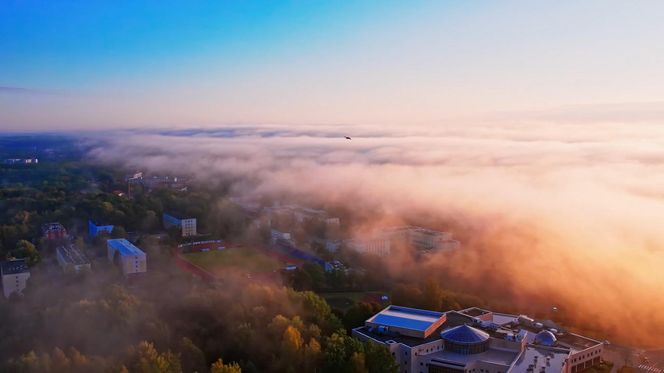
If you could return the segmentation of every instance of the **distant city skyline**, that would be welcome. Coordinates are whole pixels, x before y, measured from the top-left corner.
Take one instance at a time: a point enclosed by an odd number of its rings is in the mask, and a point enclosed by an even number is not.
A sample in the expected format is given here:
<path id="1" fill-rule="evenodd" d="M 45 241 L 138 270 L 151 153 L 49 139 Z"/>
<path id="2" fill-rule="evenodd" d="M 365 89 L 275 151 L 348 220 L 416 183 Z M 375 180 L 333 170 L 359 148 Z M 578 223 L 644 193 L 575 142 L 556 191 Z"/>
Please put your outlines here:
<path id="1" fill-rule="evenodd" d="M 162 127 L 210 127 L 234 124 L 279 124 L 283 125 L 352 124 L 437 126 L 451 120 L 471 123 L 489 120 L 531 121 L 540 120 L 573 122 L 600 121 L 651 122 L 664 120 L 664 50 L 661 46 L 663 2 L 565 1 L 555 3 L 451 1 L 266 2 L 85 2 L 7 1 L 0 4 L 0 129 L 9 131 Z"/>

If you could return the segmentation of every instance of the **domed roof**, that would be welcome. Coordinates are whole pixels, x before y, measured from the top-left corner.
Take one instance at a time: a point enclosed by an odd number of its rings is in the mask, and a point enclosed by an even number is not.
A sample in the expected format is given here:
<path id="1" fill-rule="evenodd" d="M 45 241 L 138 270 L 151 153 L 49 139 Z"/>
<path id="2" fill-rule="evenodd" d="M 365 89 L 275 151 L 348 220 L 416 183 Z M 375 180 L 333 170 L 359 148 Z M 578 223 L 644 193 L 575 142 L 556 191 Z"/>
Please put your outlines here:
<path id="1" fill-rule="evenodd" d="M 552 346 L 556 344 L 557 339 L 553 333 L 547 330 L 543 330 L 536 335 L 534 339 L 534 343 L 537 344 L 545 346 Z"/>
<path id="2" fill-rule="evenodd" d="M 447 341 L 452 342 L 459 344 L 473 344 L 485 342 L 490 338 L 489 334 L 483 331 L 464 324 L 459 326 L 454 327 L 441 332 L 441 338 Z"/>

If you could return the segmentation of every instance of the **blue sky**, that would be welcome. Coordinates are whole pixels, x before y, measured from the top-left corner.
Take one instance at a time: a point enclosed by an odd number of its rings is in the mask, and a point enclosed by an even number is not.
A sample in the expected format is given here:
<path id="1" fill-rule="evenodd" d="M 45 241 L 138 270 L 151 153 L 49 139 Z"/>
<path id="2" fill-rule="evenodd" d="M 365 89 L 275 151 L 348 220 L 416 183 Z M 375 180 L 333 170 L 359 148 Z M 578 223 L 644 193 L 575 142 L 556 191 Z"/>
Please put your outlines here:
<path id="1" fill-rule="evenodd" d="M 480 113 L 543 110 L 572 105 L 624 104 L 662 101 L 664 51 L 660 46 L 664 31 L 659 15 L 664 12 L 664 2 L 566 1 L 547 3 L 524 1 L 479 2 L 473 1 L 23 1 L 7 0 L 0 3 L 0 88 L 0 125 L 6 128 L 108 127 L 169 125 L 214 126 L 229 123 L 388 123 L 435 122 L 450 116 L 472 116 Z"/>
<path id="2" fill-rule="evenodd" d="M 0 81 L 5 85 L 60 89 L 74 89 L 85 80 L 105 79 L 108 75 L 115 76 L 134 71 L 141 72 L 155 68 L 159 69 L 176 68 L 194 59 L 239 60 L 249 64 L 269 52 L 284 53 L 293 45 L 305 45 L 319 40 L 344 39 L 369 19 L 389 16 L 394 12 L 404 11 L 397 1 L 374 2 L 362 1 L 348 3 L 325 1 L 193 1 L 90 1 L 8 1 L 0 5 L 0 48 L 1 58 Z"/>

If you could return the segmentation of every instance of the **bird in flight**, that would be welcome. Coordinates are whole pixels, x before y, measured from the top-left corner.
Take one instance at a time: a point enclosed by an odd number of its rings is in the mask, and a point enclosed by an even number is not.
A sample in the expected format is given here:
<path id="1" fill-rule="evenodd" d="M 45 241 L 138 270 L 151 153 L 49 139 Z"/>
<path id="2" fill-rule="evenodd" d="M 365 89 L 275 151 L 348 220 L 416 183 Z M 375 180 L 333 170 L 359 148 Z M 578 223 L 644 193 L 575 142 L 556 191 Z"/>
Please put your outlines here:
<path id="1" fill-rule="evenodd" d="M 345 136 L 345 139 L 350 140 L 351 140 L 351 137 L 347 136 Z"/>

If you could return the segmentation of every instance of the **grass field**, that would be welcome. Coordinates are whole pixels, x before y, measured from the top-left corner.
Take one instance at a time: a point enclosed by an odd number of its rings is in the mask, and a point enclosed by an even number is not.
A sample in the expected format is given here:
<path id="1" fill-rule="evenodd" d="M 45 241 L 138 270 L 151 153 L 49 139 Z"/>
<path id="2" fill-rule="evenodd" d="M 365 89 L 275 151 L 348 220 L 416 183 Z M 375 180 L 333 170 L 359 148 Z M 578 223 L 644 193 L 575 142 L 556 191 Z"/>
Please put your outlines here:
<path id="1" fill-rule="evenodd" d="M 251 273 L 258 273 L 273 272 L 281 267 L 280 263 L 275 259 L 270 257 L 255 249 L 242 247 L 243 248 L 230 248 L 219 251 L 215 251 L 191 253 L 185 254 L 184 257 L 192 263 L 201 267 L 212 273 L 218 273 L 222 271 L 230 271 L 234 270 Z"/>

